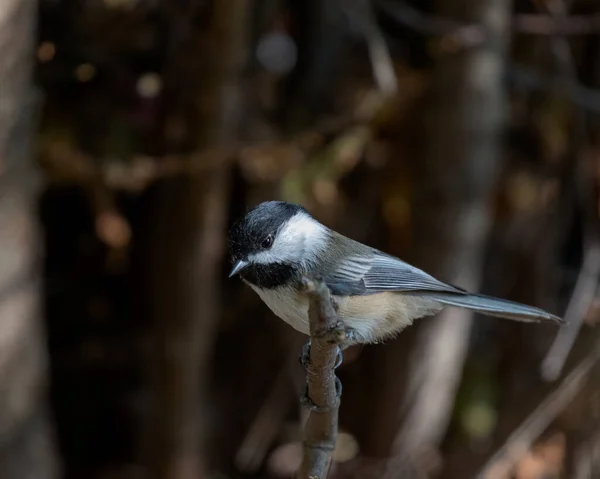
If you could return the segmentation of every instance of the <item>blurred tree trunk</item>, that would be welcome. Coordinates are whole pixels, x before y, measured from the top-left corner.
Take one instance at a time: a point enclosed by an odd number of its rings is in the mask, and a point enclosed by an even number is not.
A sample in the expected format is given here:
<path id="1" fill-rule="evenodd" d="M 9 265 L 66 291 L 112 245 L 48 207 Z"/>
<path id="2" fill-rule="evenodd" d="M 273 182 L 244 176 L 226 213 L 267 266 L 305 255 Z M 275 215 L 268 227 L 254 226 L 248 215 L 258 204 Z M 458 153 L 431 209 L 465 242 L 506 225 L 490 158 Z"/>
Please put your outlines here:
<path id="1" fill-rule="evenodd" d="M 0 478 L 5 479 L 40 479 L 57 477 L 58 472 L 47 406 L 47 361 L 45 337 L 41 316 L 40 285 L 40 234 L 36 218 L 36 207 L 39 179 L 32 157 L 34 130 L 35 93 L 32 82 L 35 33 L 36 3 L 32 0 L 4 0 L 0 5 L 0 432 Z"/>
<path id="2" fill-rule="evenodd" d="M 500 0 L 488 0 L 474 3 L 467 0 L 439 1 L 438 13 L 464 23 L 484 25 L 490 37 L 480 46 L 443 52 L 437 61 L 433 82 L 430 114 L 427 118 L 427 149 L 423 160 L 417 163 L 414 205 L 414 226 L 415 264 L 447 281 L 472 290 L 478 290 L 486 240 L 492 217 L 490 206 L 501 157 L 501 135 L 504 119 L 504 90 L 503 86 L 505 55 L 509 32 L 510 3 Z M 447 309 L 434 319 L 425 319 L 417 324 L 410 355 L 405 390 L 399 411 L 391 412 L 395 416 L 401 415 L 402 421 L 395 435 L 391 453 L 399 461 L 392 461 L 391 468 L 407 460 L 418 469 L 428 468 L 436 454 L 450 421 L 456 391 L 461 379 L 463 364 L 467 353 L 472 316 L 463 310 Z M 390 410 L 382 411 L 390 425 Z M 383 417 L 378 424 L 387 423 Z"/>
<path id="3" fill-rule="evenodd" d="M 192 32 L 188 41 L 180 45 L 169 76 L 174 84 L 168 85 L 177 96 L 177 80 L 195 78 L 202 89 L 193 100 L 195 137 L 199 151 L 213 151 L 201 173 L 163 182 L 154 192 L 150 223 L 145 227 L 151 236 L 142 260 L 147 287 L 144 295 L 147 311 L 154 327 L 151 372 L 154 378 L 154 418 L 150 433 L 149 473 L 152 477 L 179 479 L 206 477 L 209 466 L 204 443 L 207 426 L 207 407 L 205 389 L 215 332 L 221 313 L 222 263 L 226 239 L 231 157 L 228 153 L 236 139 L 241 101 L 240 79 L 246 56 L 244 48 L 248 2 L 220 1 L 214 2 L 209 38 L 198 41 L 200 32 Z M 200 54 L 199 43 L 205 43 L 207 55 L 199 68 L 194 57 Z M 189 161 L 199 161 L 200 155 L 192 154 Z"/>
<path id="4" fill-rule="evenodd" d="M 343 70 L 345 54 L 352 43 L 345 11 L 348 7 L 345 1 L 331 0 L 324 2 L 320 0 L 304 0 L 290 3 L 292 17 L 297 22 L 296 37 L 298 48 L 297 64 L 290 76 L 287 92 L 288 100 L 282 103 L 288 127 L 293 131 L 309 127 L 319 115 L 330 114 L 335 102 L 335 89 L 339 82 L 339 78 Z"/>

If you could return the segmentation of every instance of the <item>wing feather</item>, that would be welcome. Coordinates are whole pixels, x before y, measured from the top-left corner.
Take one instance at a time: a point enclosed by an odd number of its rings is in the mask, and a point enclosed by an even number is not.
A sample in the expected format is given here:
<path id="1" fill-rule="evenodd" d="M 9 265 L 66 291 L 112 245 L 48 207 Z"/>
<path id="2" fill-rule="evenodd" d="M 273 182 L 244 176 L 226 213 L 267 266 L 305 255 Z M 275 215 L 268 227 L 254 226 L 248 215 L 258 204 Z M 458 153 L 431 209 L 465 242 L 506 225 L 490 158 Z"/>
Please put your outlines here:
<path id="1" fill-rule="evenodd" d="M 334 293 L 344 295 L 369 294 L 390 291 L 422 291 L 456 293 L 465 293 L 465 291 L 440 281 L 421 270 L 390 255 L 375 250 L 372 256 L 352 256 L 343 258 L 338 264 L 333 274 L 326 278 L 327 283 Z"/>

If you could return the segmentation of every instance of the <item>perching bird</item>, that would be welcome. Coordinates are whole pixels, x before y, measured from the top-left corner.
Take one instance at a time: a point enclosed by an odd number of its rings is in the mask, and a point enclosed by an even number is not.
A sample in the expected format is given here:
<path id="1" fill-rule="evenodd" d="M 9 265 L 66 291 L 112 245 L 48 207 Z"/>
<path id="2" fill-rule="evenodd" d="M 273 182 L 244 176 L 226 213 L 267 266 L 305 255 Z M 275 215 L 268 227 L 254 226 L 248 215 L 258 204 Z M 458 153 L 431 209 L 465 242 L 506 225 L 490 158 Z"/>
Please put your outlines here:
<path id="1" fill-rule="evenodd" d="M 234 264 L 229 277 L 238 274 L 260 297 L 274 314 L 302 333 L 309 335 L 308 298 L 302 292 L 301 280 L 304 276 L 322 279 L 330 290 L 339 316 L 349 333 L 348 341 L 343 345 L 376 343 L 396 335 L 416 319 L 437 313 L 446 306 L 461 307 L 487 315 L 527 322 L 550 321 L 561 323 L 562 319 L 541 309 L 503 299 L 472 293 L 438 280 L 425 272 L 397 258 L 344 236 L 318 222 L 302 206 L 280 201 L 267 201 L 256 206 L 234 225 L 229 234 L 229 250 Z"/>

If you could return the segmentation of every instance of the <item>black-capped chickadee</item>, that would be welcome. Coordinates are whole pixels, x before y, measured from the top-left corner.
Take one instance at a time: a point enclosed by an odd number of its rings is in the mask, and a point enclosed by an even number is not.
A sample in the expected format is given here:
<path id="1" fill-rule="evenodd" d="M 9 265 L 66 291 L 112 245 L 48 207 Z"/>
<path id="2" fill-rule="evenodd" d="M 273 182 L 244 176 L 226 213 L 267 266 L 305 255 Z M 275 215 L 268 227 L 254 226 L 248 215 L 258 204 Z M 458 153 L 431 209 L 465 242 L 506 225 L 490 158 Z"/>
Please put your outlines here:
<path id="1" fill-rule="evenodd" d="M 435 314 L 447 306 L 466 308 L 487 315 L 527 322 L 550 321 L 561 323 L 562 319 L 541 309 L 502 299 L 468 292 L 460 288 L 440 281 L 425 272 L 390 255 L 339 234 L 317 221 L 302 206 L 280 201 L 266 201 L 255 207 L 233 226 L 229 234 L 229 248 L 234 264 L 229 277 L 237 274 L 255 291 L 274 314 L 302 333 L 309 335 L 308 298 L 301 291 L 301 279 L 305 276 L 322 279 L 330 290 L 340 318 L 349 332 L 348 342 L 342 346 L 380 342 L 397 334 L 416 319 Z"/>

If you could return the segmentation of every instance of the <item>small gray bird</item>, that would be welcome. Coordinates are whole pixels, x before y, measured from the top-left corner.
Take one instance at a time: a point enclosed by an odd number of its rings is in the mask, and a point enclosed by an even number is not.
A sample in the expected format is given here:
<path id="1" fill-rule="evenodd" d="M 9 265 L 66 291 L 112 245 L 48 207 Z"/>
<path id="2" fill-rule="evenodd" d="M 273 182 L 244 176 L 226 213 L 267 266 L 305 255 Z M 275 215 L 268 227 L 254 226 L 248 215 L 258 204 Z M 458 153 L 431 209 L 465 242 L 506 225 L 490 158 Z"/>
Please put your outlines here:
<path id="1" fill-rule="evenodd" d="M 274 314 L 302 333 L 309 335 L 308 299 L 301 291 L 301 278 L 305 276 L 322 279 L 329 288 L 337 307 L 338 314 L 349 332 L 348 343 L 343 345 L 377 343 L 396 335 L 416 319 L 437 313 L 446 306 L 461 307 L 492 316 L 527 322 L 550 321 L 561 323 L 562 319 L 541 309 L 506 300 L 468 292 L 460 288 L 440 281 L 423 271 L 397 258 L 344 236 L 328 228 L 316 220 L 302 206 L 280 201 L 267 201 L 256 206 L 232 227 L 229 236 L 229 247 L 233 262 L 230 278 L 237 274 L 255 291 Z"/>

